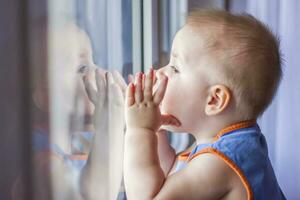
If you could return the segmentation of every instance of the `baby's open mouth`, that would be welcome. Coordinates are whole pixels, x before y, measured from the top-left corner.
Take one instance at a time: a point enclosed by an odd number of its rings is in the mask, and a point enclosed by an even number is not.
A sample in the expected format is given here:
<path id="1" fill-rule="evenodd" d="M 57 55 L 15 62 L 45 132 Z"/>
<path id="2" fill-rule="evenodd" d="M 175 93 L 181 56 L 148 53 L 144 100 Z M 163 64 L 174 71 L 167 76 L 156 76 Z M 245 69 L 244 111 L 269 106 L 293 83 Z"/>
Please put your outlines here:
<path id="1" fill-rule="evenodd" d="M 162 116 L 163 126 L 173 126 L 180 127 L 181 125 L 181 123 L 179 119 L 178 119 L 174 116 L 170 114 L 165 113 L 161 113 Z"/>

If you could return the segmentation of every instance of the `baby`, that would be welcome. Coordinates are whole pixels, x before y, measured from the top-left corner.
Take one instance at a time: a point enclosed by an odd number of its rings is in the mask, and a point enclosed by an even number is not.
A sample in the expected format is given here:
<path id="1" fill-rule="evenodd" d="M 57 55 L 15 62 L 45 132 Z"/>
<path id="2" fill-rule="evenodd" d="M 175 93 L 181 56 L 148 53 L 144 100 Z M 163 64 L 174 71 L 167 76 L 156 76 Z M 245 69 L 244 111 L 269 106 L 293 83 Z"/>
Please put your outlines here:
<path id="1" fill-rule="evenodd" d="M 285 199 L 276 179 L 274 172 L 268 157 L 267 145 L 264 137 L 256 123 L 256 119 L 260 116 L 271 102 L 278 87 L 281 77 L 281 61 L 278 41 L 270 31 L 260 22 L 251 16 L 247 15 L 234 15 L 224 11 L 196 11 L 189 16 L 186 24 L 177 33 L 173 42 L 169 64 L 156 72 L 151 69 L 146 75 L 139 73 L 135 76 L 135 83 L 130 83 L 127 89 L 125 107 L 125 114 L 127 130 L 125 136 L 124 181 L 128 199 L 158 199 L 162 200 L 177 199 Z M 196 146 L 190 151 L 184 152 L 176 157 L 175 153 L 167 143 L 162 146 L 159 133 L 163 129 L 175 132 L 189 132 L 196 138 Z M 159 80 L 154 84 L 156 75 Z"/>

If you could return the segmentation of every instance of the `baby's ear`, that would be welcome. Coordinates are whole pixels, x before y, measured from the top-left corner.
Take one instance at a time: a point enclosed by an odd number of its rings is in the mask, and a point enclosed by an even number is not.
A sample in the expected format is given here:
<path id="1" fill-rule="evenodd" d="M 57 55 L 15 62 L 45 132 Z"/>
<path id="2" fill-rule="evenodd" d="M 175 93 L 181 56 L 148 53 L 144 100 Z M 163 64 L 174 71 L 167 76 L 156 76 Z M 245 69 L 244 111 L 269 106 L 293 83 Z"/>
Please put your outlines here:
<path id="1" fill-rule="evenodd" d="M 229 89 L 226 86 L 222 85 L 213 85 L 215 86 L 211 86 L 208 90 L 208 94 L 206 103 L 205 107 L 205 111 L 206 115 L 210 116 L 219 114 L 220 113 L 226 109 L 230 101 L 231 97 L 231 93 Z"/>

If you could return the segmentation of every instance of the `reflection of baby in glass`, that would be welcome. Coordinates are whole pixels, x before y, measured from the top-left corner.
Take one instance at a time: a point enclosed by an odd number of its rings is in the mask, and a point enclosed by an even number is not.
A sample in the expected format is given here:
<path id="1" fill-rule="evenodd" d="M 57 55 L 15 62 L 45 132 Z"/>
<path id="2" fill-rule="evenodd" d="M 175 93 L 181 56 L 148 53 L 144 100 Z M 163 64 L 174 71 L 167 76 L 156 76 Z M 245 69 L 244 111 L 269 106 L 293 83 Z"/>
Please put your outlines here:
<path id="1" fill-rule="evenodd" d="M 89 200 L 92 196 L 86 187 L 90 187 L 95 184 L 106 189 L 103 185 L 107 185 L 108 179 L 111 181 L 110 188 L 115 187 L 111 190 L 116 197 L 121 181 L 121 170 L 123 148 L 122 147 L 124 124 L 123 110 L 123 92 L 126 85 L 119 72 L 107 73 L 99 67 L 96 71 L 97 66 L 93 63 L 91 43 L 86 33 L 73 24 L 70 23 L 59 29 L 54 31 L 56 35 L 65 36 L 63 41 L 54 44 L 54 50 L 66 65 L 61 68 L 55 68 L 59 71 L 57 79 L 61 85 L 61 90 L 56 92 L 63 93 L 65 99 L 60 99 L 61 107 L 65 109 L 61 112 L 68 112 L 69 114 L 69 133 L 63 132 L 58 134 L 68 134 L 72 138 L 70 152 L 67 152 L 55 141 L 60 142 L 60 137 L 53 138 L 53 135 L 49 135 L 49 110 L 48 95 L 50 92 L 48 82 L 48 73 L 43 73 L 41 77 L 38 77 L 35 88 L 33 92 L 34 114 L 35 118 L 33 136 L 34 162 L 34 172 L 36 177 L 37 189 L 36 196 L 40 198 L 46 199 L 52 196 L 49 183 L 51 179 L 47 176 L 51 174 L 55 189 L 54 192 L 59 193 L 56 197 L 77 199 L 81 199 L 83 194 Z M 21 176 L 15 183 L 12 189 L 13 200 L 22 198 L 22 186 L 20 180 Z M 108 167 L 105 163 L 109 162 L 119 167 L 111 168 L 116 175 L 112 178 L 100 176 L 107 173 Z M 114 118 L 120 122 L 116 125 L 114 130 L 108 128 L 109 123 L 113 122 Z M 104 153 L 110 150 L 112 145 L 119 145 L 114 148 L 114 156 Z M 118 133 L 118 139 L 106 145 L 107 141 L 98 137 L 108 138 L 113 141 L 116 137 Z M 85 182 L 83 189 L 78 189 L 78 181 Z M 111 117 L 111 122 L 107 121 L 108 112 Z M 78 174 L 78 178 L 74 180 L 74 174 Z M 100 172 L 94 169 L 100 169 L 105 168 Z M 116 117 L 117 114 L 123 118 Z M 93 153 L 89 155 L 90 149 Z M 93 178 L 88 177 L 92 174 Z M 83 175 L 80 175 L 83 169 Z"/>
<path id="2" fill-rule="evenodd" d="M 233 15 L 224 11 L 198 11 L 190 16 L 186 24 L 176 35 L 173 42 L 170 63 L 156 73 L 160 79 L 158 87 L 153 94 L 153 80 L 155 76 L 152 69 L 147 75 L 140 73 L 135 76 L 135 83 L 130 84 L 127 89 L 126 100 L 126 124 L 124 166 L 124 182 L 128 199 L 285 199 L 278 184 L 268 157 L 268 153 L 265 139 L 256 123 L 257 117 L 261 115 L 270 103 L 277 89 L 281 76 L 281 64 L 278 44 L 277 40 L 265 26 L 251 16 L 245 15 Z M 189 132 L 195 137 L 197 145 L 191 151 L 187 151 L 181 154 L 176 158 L 174 152 L 170 147 L 165 146 L 165 159 L 161 159 L 157 152 L 161 148 L 156 132 L 162 128 L 175 132 Z"/>
<path id="3" fill-rule="evenodd" d="M 126 85 L 121 75 L 116 70 L 111 73 L 99 68 L 93 63 L 91 43 L 86 33 L 75 26 L 72 28 L 79 39 L 76 42 L 79 47 L 77 64 L 73 65 L 77 73 L 77 77 L 73 77 L 77 82 L 77 93 L 74 100 L 79 104 L 74 106 L 79 110 L 73 112 L 73 122 L 70 130 L 72 135 L 76 139 L 72 141 L 72 154 L 68 155 L 63 152 L 63 159 L 67 161 L 71 168 L 77 170 L 79 177 L 75 180 L 78 185 L 70 189 L 71 193 L 76 194 L 79 192 L 84 199 L 115 199 L 118 193 L 120 187 L 122 176 L 123 146 L 124 125 L 125 125 L 123 104 Z M 82 118 L 84 114 L 84 127 L 78 126 Z M 90 131 L 94 132 L 91 139 Z M 59 176 L 55 175 L 59 180 Z"/>

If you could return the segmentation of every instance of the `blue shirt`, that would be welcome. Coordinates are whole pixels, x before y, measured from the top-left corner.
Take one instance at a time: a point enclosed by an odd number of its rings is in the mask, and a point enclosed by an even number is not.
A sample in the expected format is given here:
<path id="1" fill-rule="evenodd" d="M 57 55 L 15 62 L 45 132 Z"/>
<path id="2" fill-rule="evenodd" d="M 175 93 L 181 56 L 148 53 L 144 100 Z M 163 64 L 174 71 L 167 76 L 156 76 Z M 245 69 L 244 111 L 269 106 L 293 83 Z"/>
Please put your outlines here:
<path id="1" fill-rule="evenodd" d="M 246 121 L 231 126 L 224 129 L 215 137 L 215 141 L 211 143 L 197 145 L 191 152 L 186 152 L 180 155 L 178 163 L 176 167 L 176 171 L 180 170 L 186 167 L 189 161 L 201 154 L 206 153 L 211 153 L 219 157 L 237 173 L 241 180 L 247 192 L 248 199 L 267 200 L 279 200 L 286 199 L 279 186 L 270 161 L 268 156 L 268 152 L 266 140 L 259 127 L 254 121 Z"/>

